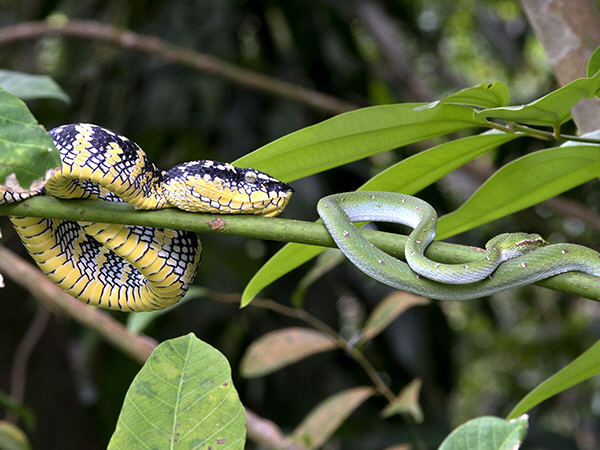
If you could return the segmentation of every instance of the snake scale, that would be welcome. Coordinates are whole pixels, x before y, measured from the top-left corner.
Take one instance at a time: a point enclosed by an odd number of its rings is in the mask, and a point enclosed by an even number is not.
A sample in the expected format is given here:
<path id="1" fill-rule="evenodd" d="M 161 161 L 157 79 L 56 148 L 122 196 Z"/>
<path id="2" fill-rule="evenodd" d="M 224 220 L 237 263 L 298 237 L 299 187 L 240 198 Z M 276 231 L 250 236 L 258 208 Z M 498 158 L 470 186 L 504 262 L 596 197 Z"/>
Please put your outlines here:
<path id="1" fill-rule="evenodd" d="M 193 212 L 215 212 L 229 214 L 258 214 L 272 217 L 283 211 L 293 192 L 290 186 L 260 171 L 235 167 L 229 164 L 206 160 L 183 163 L 165 172 L 155 166 L 136 143 L 112 131 L 92 124 L 69 124 L 52 129 L 49 133 L 60 153 L 62 166 L 47 182 L 43 189 L 24 194 L 8 190 L 0 193 L 0 203 L 19 201 L 34 195 L 45 194 L 61 198 L 95 199 L 116 202 L 126 202 L 139 209 L 155 209 L 174 207 Z M 201 242 L 193 232 L 148 227 L 26 217 L 11 217 L 14 226 L 28 251 L 41 269 L 54 283 L 73 296 L 92 305 L 121 310 L 140 311 L 165 308 L 179 301 L 192 281 L 202 253 Z"/>
<path id="2" fill-rule="evenodd" d="M 424 252 L 435 236 L 437 214 L 428 203 L 408 195 L 375 191 L 358 191 L 325 197 L 318 202 L 317 209 L 325 226 L 342 252 L 361 270 L 377 280 L 393 287 L 441 300 L 456 300 L 480 297 L 570 271 L 579 271 L 600 277 L 600 254 L 588 248 L 573 244 L 548 245 L 538 234 L 504 233 L 490 240 L 480 260 L 466 264 L 442 264 L 424 257 Z M 139 209 L 179 208 L 187 211 L 276 216 L 285 208 L 293 192 L 290 186 L 260 171 L 235 167 L 229 164 L 206 160 L 183 163 L 165 172 L 150 162 L 139 146 L 127 138 L 107 129 L 92 124 L 70 124 L 49 131 L 60 153 L 62 165 L 41 190 L 24 193 L 6 189 L 0 191 L 0 204 L 19 201 L 34 195 L 44 194 L 62 198 L 83 198 L 128 203 Z M 27 217 L 10 218 L 30 254 L 45 274 L 61 288 L 75 297 L 90 304 L 113 309 L 139 311 L 164 308 L 175 303 L 184 295 L 193 279 L 201 255 L 202 247 L 197 235 L 191 232 L 149 227 Z M 352 223 L 360 221 L 377 221 L 401 223 L 413 228 L 405 248 L 406 263 L 390 256 L 369 243 Z"/>

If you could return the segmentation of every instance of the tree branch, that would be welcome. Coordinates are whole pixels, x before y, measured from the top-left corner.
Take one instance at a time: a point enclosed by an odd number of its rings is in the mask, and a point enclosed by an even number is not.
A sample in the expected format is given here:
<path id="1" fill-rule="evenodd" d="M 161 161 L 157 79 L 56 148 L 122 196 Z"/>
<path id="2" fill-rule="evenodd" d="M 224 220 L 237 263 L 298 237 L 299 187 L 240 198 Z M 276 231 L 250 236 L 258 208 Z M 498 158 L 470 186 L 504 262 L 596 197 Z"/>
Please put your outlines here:
<path id="1" fill-rule="evenodd" d="M 285 242 L 291 242 L 335 248 L 335 243 L 323 225 L 318 223 L 279 218 L 269 218 L 258 216 L 225 215 L 190 213 L 174 209 L 139 211 L 124 203 L 83 200 L 63 200 L 48 196 L 38 196 L 19 203 L 0 205 L 0 215 L 9 215 L 86 221 L 137 225 L 193 231 L 199 233 L 220 233 Z M 541 286 L 596 300 L 600 299 L 600 284 L 597 277 L 581 273 L 570 272 L 536 283 Z M 427 250 L 426 255 L 435 260 L 447 263 L 470 262 L 481 258 L 481 249 L 442 242 L 433 242 Z M 395 257 L 403 258 L 406 236 L 370 230 L 363 230 L 365 237 L 377 247 Z"/>
<path id="2" fill-rule="evenodd" d="M 358 106 L 348 103 L 329 95 L 237 66 L 210 55 L 179 47 L 153 36 L 139 34 L 95 21 L 70 20 L 66 21 L 27 22 L 0 28 L 0 46 L 22 40 L 29 40 L 55 34 L 70 37 L 102 41 L 125 48 L 155 55 L 166 62 L 186 65 L 205 72 L 217 75 L 241 85 L 277 96 L 290 99 L 329 113 L 337 114 L 358 108 Z"/>

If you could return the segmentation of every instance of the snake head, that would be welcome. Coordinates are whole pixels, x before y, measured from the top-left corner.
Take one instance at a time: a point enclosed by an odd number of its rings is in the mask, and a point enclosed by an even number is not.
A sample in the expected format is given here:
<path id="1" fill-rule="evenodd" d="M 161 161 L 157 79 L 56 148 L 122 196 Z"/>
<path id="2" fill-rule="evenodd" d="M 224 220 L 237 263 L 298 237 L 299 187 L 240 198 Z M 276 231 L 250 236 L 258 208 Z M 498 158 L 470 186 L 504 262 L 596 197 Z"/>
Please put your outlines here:
<path id="1" fill-rule="evenodd" d="M 548 244 L 539 234 L 532 234 L 520 232 L 515 233 L 504 233 L 494 237 L 486 245 L 486 249 L 492 249 L 496 250 L 500 253 L 502 262 L 532 251 Z"/>
<path id="2" fill-rule="evenodd" d="M 293 190 L 290 186 L 265 173 L 254 169 L 234 167 L 230 164 L 207 160 L 202 160 L 179 164 L 163 174 L 163 186 L 164 194 L 170 205 L 186 211 L 234 214 L 256 214 L 266 216 L 276 216 L 282 212 L 291 198 Z"/>

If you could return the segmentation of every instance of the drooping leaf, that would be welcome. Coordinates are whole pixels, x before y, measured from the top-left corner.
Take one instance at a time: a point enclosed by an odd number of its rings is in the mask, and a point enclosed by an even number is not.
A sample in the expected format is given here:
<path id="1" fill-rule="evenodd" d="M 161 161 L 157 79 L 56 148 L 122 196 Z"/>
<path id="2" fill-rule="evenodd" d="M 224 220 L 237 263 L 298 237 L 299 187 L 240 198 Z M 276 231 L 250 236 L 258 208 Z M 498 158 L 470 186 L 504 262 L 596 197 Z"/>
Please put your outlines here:
<path id="1" fill-rule="evenodd" d="M 600 372 L 600 340 L 591 346 L 591 347 L 570 363 L 559 371 L 547 379 L 526 395 L 514 408 L 510 413 L 507 418 L 512 419 L 528 411 L 535 406 L 548 398 L 561 392 L 594 376 Z"/>
<path id="2" fill-rule="evenodd" d="M 570 111 L 577 102 L 584 98 L 593 98 L 600 88 L 600 71 L 588 78 L 580 78 L 526 105 L 491 108 L 485 109 L 475 113 L 476 117 L 488 119 L 494 118 L 512 122 L 557 128 L 566 121 L 570 119 Z"/>
<path id="3" fill-rule="evenodd" d="M 25 104 L 20 99 L 0 88 L 0 185 L 9 185 L 10 190 L 26 190 L 30 188 L 34 189 L 43 185 L 48 171 L 60 165 L 60 157 L 50 137 L 31 114 Z"/>
<path id="4" fill-rule="evenodd" d="M 46 75 L 36 75 L 19 72 L 0 69 L 0 88 L 4 89 L 10 93 L 24 100 L 46 98 L 56 99 L 70 104 L 70 99 L 64 90 L 50 77 Z"/>
<path id="5" fill-rule="evenodd" d="M 291 439 L 302 444 L 309 449 L 320 448 L 350 414 L 368 398 L 374 394 L 374 389 L 370 387 L 362 386 L 346 390 L 328 398 L 315 407 L 305 418 L 292 434 Z"/>
<path id="6" fill-rule="evenodd" d="M 431 300 L 410 293 L 399 291 L 395 291 L 380 301 L 367 320 L 359 340 L 363 341 L 370 340 L 382 331 L 393 321 L 406 310 L 414 306 L 428 304 Z"/>
<path id="7" fill-rule="evenodd" d="M 19 428 L 13 424 L 4 420 L 0 420 L 0 449 L 5 450 L 29 450 L 31 447 L 28 439 L 25 433 Z"/>
<path id="8" fill-rule="evenodd" d="M 393 415 L 400 414 L 409 414 L 417 424 L 423 422 L 423 413 L 419 403 L 419 396 L 422 384 L 421 379 L 416 378 L 407 385 L 402 390 L 395 400 L 390 403 L 381 413 L 382 417 L 387 418 Z"/>
<path id="9" fill-rule="evenodd" d="M 247 306 L 250 302 L 262 289 L 289 272 L 291 270 L 301 265 L 321 253 L 325 247 L 305 245 L 296 243 L 289 243 L 272 256 L 253 276 L 246 286 L 242 294 L 241 301 L 241 307 Z"/>
<path id="10" fill-rule="evenodd" d="M 259 377 L 270 373 L 304 358 L 336 347 L 334 340 L 329 336 L 321 332 L 306 328 L 292 327 L 274 331 L 266 334 L 251 344 L 245 354 L 240 365 L 240 373 L 246 377 Z"/>
<path id="11" fill-rule="evenodd" d="M 146 448 L 200 448 L 243 449 L 245 441 L 245 413 L 232 382 L 229 365 L 223 354 L 190 334 L 163 342 L 157 347 L 133 381 L 126 395 L 116 428 L 109 444 L 109 449 Z"/>
<path id="12" fill-rule="evenodd" d="M 528 421 L 527 414 L 515 419 L 508 421 L 500 418 L 488 416 L 474 419 L 465 423 L 457 428 L 443 441 L 438 450 L 517 450 L 521 445 L 527 433 Z"/>
<path id="13" fill-rule="evenodd" d="M 504 166 L 485 182 L 460 208 L 440 218 L 437 229 L 437 239 L 442 239 L 465 231 L 536 204 L 600 176 L 600 146 L 589 144 L 577 144 L 569 142 L 559 147 L 546 149 L 526 155 Z"/>
<path id="14" fill-rule="evenodd" d="M 426 109 L 418 109 L 426 104 L 406 103 L 401 104 L 373 106 L 341 114 L 317 124 L 294 132 L 272 142 L 236 160 L 233 165 L 244 167 L 254 167 L 287 182 L 310 175 L 382 152 L 425 139 L 463 129 L 481 126 L 482 119 L 473 117 L 473 110 L 465 106 L 449 104 L 442 104 Z"/>

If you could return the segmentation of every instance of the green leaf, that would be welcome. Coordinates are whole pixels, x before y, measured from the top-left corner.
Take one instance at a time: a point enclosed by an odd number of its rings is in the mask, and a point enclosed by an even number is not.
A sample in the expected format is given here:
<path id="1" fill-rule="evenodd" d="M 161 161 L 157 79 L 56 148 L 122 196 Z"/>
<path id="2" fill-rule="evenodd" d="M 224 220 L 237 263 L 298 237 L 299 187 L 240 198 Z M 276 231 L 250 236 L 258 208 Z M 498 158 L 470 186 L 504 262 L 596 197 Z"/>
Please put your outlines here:
<path id="1" fill-rule="evenodd" d="M 511 419 L 517 417 L 548 398 L 592 377 L 600 372 L 600 341 L 597 341 L 595 344 L 566 366 L 543 382 L 525 396 L 514 408 L 506 418 Z"/>
<path id="2" fill-rule="evenodd" d="M 284 181 L 288 182 L 382 152 L 425 139 L 463 129 L 482 125 L 483 120 L 474 118 L 472 109 L 464 106 L 448 104 L 440 104 L 434 107 L 422 109 L 423 102 L 368 107 L 339 115 L 317 124 L 294 132 L 272 142 L 240 158 L 233 163 L 237 166 L 252 167 L 266 172 Z"/>
<path id="3" fill-rule="evenodd" d="M 156 348 L 133 381 L 126 395 L 116 428 L 109 444 L 109 449 L 146 448 L 194 448 L 243 449 L 245 441 L 245 413 L 232 382 L 229 365 L 223 354 L 190 334 L 163 342 Z"/>
<path id="4" fill-rule="evenodd" d="M 298 283 L 291 296 L 290 303 L 295 307 L 300 309 L 303 305 L 304 299 L 307 289 L 315 282 L 325 274 L 335 267 L 340 263 L 345 260 L 345 256 L 338 249 L 326 248 L 317 258 L 317 260 L 313 266 L 303 277 Z"/>
<path id="5" fill-rule="evenodd" d="M 587 70 L 587 77 L 591 77 L 595 74 L 600 70 L 600 46 L 594 50 L 588 61 Z"/>
<path id="6" fill-rule="evenodd" d="M 334 340 L 329 336 L 321 332 L 306 328 L 292 327 L 274 331 L 266 334 L 251 344 L 242 359 L 240 366 L 240 373 L 247 378 L 263 376 L 311 355 L 336 348 Z"/>
<path id="7" fill-rule="evenodd" d="M 0 391 L 0 407 L 18 416 L 28 430 L 33 430 L 35 427 L 36 420 L 34 412 L 28 407 L 16 402 L 11 396 L 4 392 Z"/>
<path id="8" fill-rule="evenodd" d="M 446 103 L 480 107 L 485 108 L 490 108 L 510 105 L 510 92 L 507 86 L 503 83 L 499 81 L 493 82 L 485 82 L 475 86 L 463 89 L 446 97 L 441 100 L 431 103 L 430 106 L 435 106 L 440 103 Z"/>
<path id="9" fill-rule="evenodd" d="M 329 438 L 347 417 L 368 398 L 374 394 L 374 389 L 364 386 L 359 386 L 339 393 L 332 396 L 322 402 L 313 409 L 291 435 L 291 439 L 302 444 L 309 449 L 320 448 Z"/>
<path id="10" fill-rule="evenodd" d="M 0 190 L 3 184 L 9 184 L 11 190 L 35 188 L 42 186 L 48 171 L 60 165 L 60 157 L 50 137 L 31 114 L 24 103 L 20 99 L 0 88 Z"/>
<path id="11" fill-rule="evenodd" d="M 5 450 L 29 450 L 31 447 L 27 437 L 21 429 L 14 425 L 6 421 L 0 420 L 0 449 Z"/>
<path id="12" fill-rule="evenodd" d="M 423 422 L 423 413 L 418 400 L 422 384 L 422 379 L 416 378 L 403 388 L 399 395 L 382 411 L 381 415 L 384 419 L 398 414 L 409 414 L 417 424 Z"/>
<path id="13" fill-rule="evenodd" d="M 127 329 L 133 333 L 138 334 L 148 327 L 156 318 L 180 306 L 187 301 L 207 296 L 211 291 L 207 288 L 195 286 L 191 286 L 183 298 L 175 304 L 169 307 L 158 310 L 138 312 L 132 312 L 128 314 L 126 325 Z"/>
<path id="14" fill-rule="evenodd" d="M 456 429 L 444 440 L 438 450 L 516 450 L 520 447 L 526 435 L 528 425 L 527 421 L 528 417 L 525 415 L 517 419 L 509 421 L 500 418 L 488 416 L 477 418 L 467 422 Z"/>
<path id="15" fill-rule="evenodd" d="M 600 88 L 600 71 L 589 78 L 580 78 L 526 105 L 491 108 L 475 112 L 475 116 L 484 119 L 495 118 L 507 121 L 542 126 L 548 126 L 557 129 L 561 124 L 570 119 L 570 111 L 577 102 L 584 98 L 593 98 Z"/>
<path id="16" fill-rule="evenodd" d="M 437 229 L 437 239 L 442 239 L 468 230 L 536 204 L 595 178 L 600 175 L 600 146 L 589 144 L 578 144 L 570 142 L 559 147 L 542 150 L 522 157 L 504 166 L 491 177 L 457 210 L 440 218 Z"/>
<path id="17" fill-rule="evenodd" d="M 360 336 L 360 341 L 370 340 L 382 331 L 401 314 L 408 309 L 414 306 L 423 305 L 430 303 L 429 299 L 409 293 L 401 291 L 395 291 L 380 301 L 367 320 Z"/>
<path id="18" fill-rule="evenodd" d="M 48 98 L 60 100 L 66 103 L 70 103 L 70 99 L 63 89 L 50 77 L 46 75 L 33 75 L 20 72 L 4 70 L 0 70 L 0 87 L 12 94 L 22 99 L 33 99 Z"/>
<path id="19" fill-rule="evenodd" d="M 524 135 L 519 133 L 506 133 L 496 130 L 490 130 L 483 133 L 458 139 L 441 144 L 407 158 L 391 166 L 373 177 L 361 186 L 358 190 L 377 190 L 393 192 L 399 192 L 412 195 L 437 181 L 447 174 L 493 148 L 515 139 Z"/>
<path id="20" fill-rule="evenodd" d="M 491 130 L 478 135 L 462 138 L 439 145 L 403 160 L 373 177 L 357 190 L 378 190 L 413 194 L 430 185 L 448 173 L 485 152 L 502 144 L 522 136 L 518 133 L 509 134 L 495 130 Z M 246 305 L 264 288 L 291 271 L 318 255 L 325 248 L 292 243 L 286 245 L 264 264 L 248 283 L 242 295 L 242 306 Z"/>
<path id="21" fill-rule="evenodd" d="M 286 245 L 271 257 L 253 276 L 246 286 L 242 294 L 241 301 L 241 307 L 247 306 L 250 302 L 262 289 L 289 272 L 291 270 L 299 266 L 313 258 L 319 254 L 325 249 L 324 247 L 307 245 L 294 243 L 286 244 Z"/>

